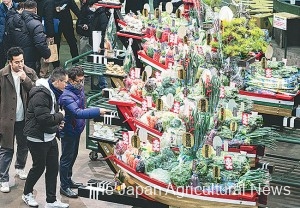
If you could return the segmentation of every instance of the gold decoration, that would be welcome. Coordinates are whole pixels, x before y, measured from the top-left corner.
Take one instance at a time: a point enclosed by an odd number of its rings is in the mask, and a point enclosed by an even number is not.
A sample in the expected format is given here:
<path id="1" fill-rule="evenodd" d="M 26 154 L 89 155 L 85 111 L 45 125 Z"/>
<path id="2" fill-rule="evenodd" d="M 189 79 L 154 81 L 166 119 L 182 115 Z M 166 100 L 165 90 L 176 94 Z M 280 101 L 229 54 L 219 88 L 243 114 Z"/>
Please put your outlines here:
<path id="1" fill-rule="evenodd" d="M 207 112 L 208 110 L 208 100 L 205 98 L 200 99 L 198 102 L 198 106 L 197 104 L 198 109 L 202 112 Z"/>
<path id="2" fill-rule="evenodd" d="M 156 102 L 156 108 L 158 111 L 162 111 L 163 109 L 163 102 L 161 98 L 158 98 Z"/>
<path id="3" fill-rule="evenodd" d="M 147 81 L 148 75 L 147 77 L 147 73 L 148 72 L 144 71 L 142 73 L 142 81 L 145 82 Z"/>
<path id="4" fill-rule="evenodd" d="M 140 148 L 140 139 L 137 135 L 133 135 L 131 139 L 131 143 L 132 147 L 136 148 Z"/>
<path id="5" fill-rule="evenodd" d="M 214 178 L 219 178 L 220 176 L 220 167 L 216 166 L 214 166 L 213 169 L 213 174 Z"/>
<path id="6" fill-rule="evenodd" d="M 238 127 L 238 126 L 237 122 L 233 121 L 230 123 L 230 129 L 232 132 L 236 132 Z"/>
<path id="7" fill-rule="evenodd" d="M 206 158 L 210 158 L 213 152 L 213 147 L 209 145 L 208 146 L 207 144 L 203 146 L 202 149 L 202 156 Z"/>
<path id="8" fill-rule="evenodd" d="M 182 140 L 183 146 L 185 146 L 187 148 L 192 148 L 194 145 L 195 140 L 194 142 L 194 136 L 190 133 L 187 132 L 182 135 Z"/>

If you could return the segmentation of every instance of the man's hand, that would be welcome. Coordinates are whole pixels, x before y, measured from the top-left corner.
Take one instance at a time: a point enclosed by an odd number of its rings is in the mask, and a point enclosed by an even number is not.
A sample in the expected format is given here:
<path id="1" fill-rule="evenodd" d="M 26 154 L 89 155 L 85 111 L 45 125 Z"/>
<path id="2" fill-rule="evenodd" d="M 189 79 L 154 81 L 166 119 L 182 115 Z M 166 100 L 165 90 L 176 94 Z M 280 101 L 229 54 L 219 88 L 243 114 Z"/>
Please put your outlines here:
<path id="1" fill-rule="evenodd" d="M 50 44 L 54 44 L 54 37 L 48 37 L 47 39 L 47 43 Z"/>
<path id="2" fill-rule="evenodd" d="M 83 30 L 88 30 L 88 25 L 86 24 L 85 23 L 82 27 Z"/>
<path id="3" fill-rule="evenodd" d="M 21 70 L 17 72 L 17 74 L 20 78 L 20 80 L 24 81 L 27 75 L 26 74 L 23 70 Z"/>
<path id="4" fill-rule="evenodd" d="M 101 108 L 99 108 L 100 114 L 100 115 L 104 115 L 108 112 L 110 112 L 112 111 L 107 109 Z"/>
<path id="5" fill-rule="evenodd" d="M 59 110 L 59 113 L 63 114 L 63 117 L 65 117 L 65 111 L 63 110 Z"/>

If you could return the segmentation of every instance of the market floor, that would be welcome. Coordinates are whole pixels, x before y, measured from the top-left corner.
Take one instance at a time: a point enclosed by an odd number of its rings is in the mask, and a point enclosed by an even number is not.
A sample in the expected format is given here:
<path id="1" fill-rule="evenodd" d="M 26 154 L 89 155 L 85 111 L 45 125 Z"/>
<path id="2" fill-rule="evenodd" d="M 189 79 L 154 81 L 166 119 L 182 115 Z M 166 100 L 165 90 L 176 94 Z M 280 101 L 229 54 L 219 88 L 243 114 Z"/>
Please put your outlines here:
<path id="1" fill-rule="evenodd" d="M 113 177 L 113 173 L 106 164 L 106 162 L 101 160 L 97 161 L 90 161 L 88 154 L 89 155 L 90 150 L 85 149 L 85 133 L 82 133 L 79 154 L 73 169 L 74 175 L 73 179 L 77 182 L 81 182 L 86 184 L 89 179 L 99 179 L 112 181 Z M 8 193 L 4 193 L 0 192 L 0 207 L 13 208 L 24 208 L 29 207 L 22 201 L 21 197 L 24 187 L 25 181 L 15 177 L 15 170 L 13 165 L 11 165 L 10 172 L 10 181 L 11 191 Z M 106 202 L 84 198 L 80 197 L 76 199 L 71 199 L 60 195 L 59 190 L 59 178 L 58 176 L 57 194 L 57 198 L 66 203 L 69 203 L 71 208 L 104 208 L 108 207 L 113 208 L 129 208 L 132 206 L 127 206 Z M 34 188 L 34 195 L 36 195 L 36 199 L 39 204 L 39 207 L 44 207 L 45 203 L 45 186 L 44 173 Z M 31 168 L 32 162 L 30 154 L 29 154 L 27 162 L 25 169 L 27 172 Z M 15 158 L 14 158 L 12 164 L 14 164 Z"/>

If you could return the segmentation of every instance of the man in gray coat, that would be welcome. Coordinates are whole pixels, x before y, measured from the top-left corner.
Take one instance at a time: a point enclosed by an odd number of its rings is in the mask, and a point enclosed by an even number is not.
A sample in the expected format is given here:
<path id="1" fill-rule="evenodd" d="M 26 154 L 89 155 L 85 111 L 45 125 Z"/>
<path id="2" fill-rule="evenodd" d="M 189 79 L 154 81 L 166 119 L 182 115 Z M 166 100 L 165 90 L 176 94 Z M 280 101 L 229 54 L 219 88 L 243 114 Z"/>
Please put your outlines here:
<path id="1" fill-rule="evenodd" d="M 25 123 L 25 114 L 27 107 L 27 94 L 34 85 L 35 82 L 38 78 L 34 70 L 24 65 L 23 50 L 19 47 L 13 47 L 8 50 L 7 57 L 9 64 L 0 70 L 0 181 L 1 185 L 0 190 L 2 192 L 10 192 L 9 183 L 9 169 L 12 161 L 14 150 L 14 138 L 16 135 L 17 147 L 15 167 L 17 174 L 23 180 L 27 178 L 27 175 L 24 171 L 25 164 L 27 159 L 28 151 L 26 143 L 26 138 L 23 134 L 23 130 Z"/>

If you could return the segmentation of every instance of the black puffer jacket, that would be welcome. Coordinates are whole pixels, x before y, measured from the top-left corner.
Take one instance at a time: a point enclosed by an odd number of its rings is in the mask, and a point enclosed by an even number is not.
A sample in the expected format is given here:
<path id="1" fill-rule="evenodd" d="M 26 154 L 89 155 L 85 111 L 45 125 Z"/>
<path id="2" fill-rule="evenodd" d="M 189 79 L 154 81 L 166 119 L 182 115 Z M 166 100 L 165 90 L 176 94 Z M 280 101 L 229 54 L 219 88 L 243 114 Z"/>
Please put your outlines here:
<path id="1" fill-rule="evenodd" d="M 34 138 L 44 140 L 44 133 L 52 134 L 58 132 L 58 124 L 63 120 L 63 116 L 61 113 L 57 113 L 58 111 L 58 107 L 56 104 L 55 109 L 56 113 L 50 114 L 52 107 L 53 103 L 50 91 L 46 87 L 42 86 L 33 87 L 29 93 L 29 100 L 26 117 L 26 121 L 24 129 L 24 135 Z"/>
<path id="2" fill-rule="evenodd" d="M 38 15 L 44 19 L 44 25 L 46 29 L 46 33 L 47 37 L 54 37 L 55 33 L 53 19 L 56 12 L 55 9 L 54 1 L 52 0 L 37 0 L 38 10 L 37 8 Z"/>
<path id="3" fill-rule="evenodd" d="M 46 59 L 50 57 L 51 53 L 46 41 L 46 34 L 45 36 L 43 25 L 42 25 L 40 17 L 38 15 L 28 11 L 24 10 L 21 15 L 25 22 L 27 30 L 28 30 L 29 34 L 28 38 L 25 42 L 24 40 L 23 47 L 24 53 L 25 55 L 27 51 L 29 53 L 33 56 L 28 57 L 32 60 L 39 60 L 41 56 L 42 57 Z"/>

